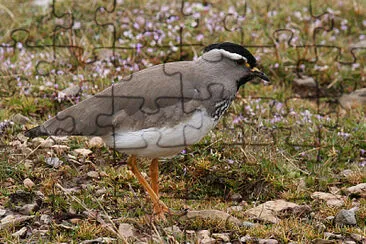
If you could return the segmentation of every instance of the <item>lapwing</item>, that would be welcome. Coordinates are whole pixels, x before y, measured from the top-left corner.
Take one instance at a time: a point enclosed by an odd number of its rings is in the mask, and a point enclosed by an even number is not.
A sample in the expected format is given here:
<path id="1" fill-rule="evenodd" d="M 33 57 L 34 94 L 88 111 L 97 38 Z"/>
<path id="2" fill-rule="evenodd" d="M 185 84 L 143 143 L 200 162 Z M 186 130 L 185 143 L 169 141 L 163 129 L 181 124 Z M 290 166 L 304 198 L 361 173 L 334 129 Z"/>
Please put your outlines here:
<path id="1" fill-rule="evenodd" d="M 255 58 L 247 49 L 240 45 L 228 42 L 223 42 L 210 45 L 204 48 L 202 56 L 193 61 L 183 61 L 166 63 L 150 67 L 135 73 L 93 96 L 60 112 L 54 117 L 48 120 L 43 124 L 27 131 L 25 135 L 29 137 L 77 135 L 82 136 L 100 136 L 110 148 L 130 154 L 127 162 L 130 168 L 153 202 L 154 214 L 163 215 L 171 211 L 159 198 L 158 175 L 158 159 L 162 157 L 171 157 L 182 151 L 186 147 L 200 141 L 218 122 L 220 118 L 233 101 L 240 87 L 256 77 L 269 82 L 269 78 L 256 67 L 257 63 Z M 151 185 L 141 174 L 137 166 L 137 156 L 152 158 L 150 171 Z"/>

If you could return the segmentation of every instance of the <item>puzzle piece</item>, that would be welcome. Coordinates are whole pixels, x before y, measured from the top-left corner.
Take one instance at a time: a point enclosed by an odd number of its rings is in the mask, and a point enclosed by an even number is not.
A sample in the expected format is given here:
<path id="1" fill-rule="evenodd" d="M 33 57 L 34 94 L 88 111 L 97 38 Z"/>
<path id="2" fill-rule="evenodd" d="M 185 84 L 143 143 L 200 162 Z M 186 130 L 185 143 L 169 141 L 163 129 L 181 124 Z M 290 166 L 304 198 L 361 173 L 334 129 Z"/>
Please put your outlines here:
<path id="1" fill-rule="evenodd" d="M 113 85 L 105 94 L 96 96 L 97 103 L 106 104 L 103 112 L 95 116 L 90 124 L 75 119 L 79 113 L 68 116 L 59 115 L 56 120 L 67 124 L 69 128 L 56 128 L 59 134 L 72 133 L 87 135 L 98 135 L 118 129 L 116 125 L 124 117 L 123 113 L 112 120 L 117 110 L 127 105 L 138 111 L 137 116 L 144 118 L 150 116 L 154 122 L 160 123 L 158 114 L 164 114 L 164 108 L 179 103 L 176 109 L 186 116 L 203 111 L 199 108 L 186 106 L 187 101 L 206 103 L 210 100 L 218 101 L 226 98 L 225 87 L 214 83 L 206 84 L 202 87 L 189 87 L 187 82 L 193 74 L 185 74 L 169 65 L 163 65 L 160 71 L 177 88 L 171 97 L 161 96 L 150 98 L 140 92 L 135 95 L 116 92 L 115 88 L 121 86 L 133 86 L 137 79 L 134 72 L 156 64 L 180 60 L 191 60 L 192 56 L 197 57 L 203 46 L 202 42 L 211 39 L 220 40 L 230 38 L 245 45 L 259 57 L 266 57 L 283 65 L 289 75 L 295 71 L 297 76 L 314 75 L 323 72 L 321 67 L 328 67 L 332 69 L 337 65 L 356 70 L 353 74 L 360 75 L 360 82 L 354 82 L 354 78 L 337 82 L 327 81 L 320 75 L 317 87 L 307 95 L 300 98 L 289 96 L 281 98 L 286 111 L 281 118 L 290 119 L 291 107 L 308 100 L 315 102 L 319 116 L 328 117 L 333 121 L 338 117 L 336 98 L 342 94 L 363 87 L 362 74 L 355 64 L 364 65 L 363 53 L 365 48 L 361 46 L 345 47 L 329 41 L 327 37 L 334 34 L 340 23 L 331 10 L 324 10 L 309 0 L 306 10 L 302 9 L 290 16 L 297 26 L 292 26 L 285 21 L 281 24 L 266 25 L 270 22 L 259 22 L 252 16 L 261 16 L 264 11 L 268 20 L 282 7 L 269 3 L 261 9 L 255 9 L 248 3 L 235 3 L 231 8 L 221 9 L 214 3 L 195 3 L 184 1 L 178 3 L 162 4 L 156 10 L 137 6 L 129 6 L 119 1 L 106 1 L 85 7 L 74 1 L 68 6 L 60 1 L 55 1 L 41 20 L 44 25 L 19 28 L 10 31 L 6 41 L 0 47 L 11 51 L 40 55 L 35 57 L 36 63 L 32 64 L 33 74 L 40 77 L 36 84 L 32 84 L 27 90 L 34 91 L 40 90 L 38 96 L 48 99 L 55 95 L 50 95 L 47 89 L 54 90 L 53 94 L 58 94 L 59 90 L 69 85 L 62 80 L 77 81 L 87 94 L 94 94 L 110 85 Z M 228 128 L 226 132 L 244 134 L 238 138 L 228 138 L 226 144 L 257 145 L 278 145 L 278 136 L 287 128 L 287 124 L 270 129 L 259 128 L 254 132 L 245 130 L 247 126 L 254 126 L 256 114 L 243 120 L 238 115 L 233 118 L 241 120 L 232 127 L 233 117 L 223 118 Z M 157 148 L 166 148 L 172 146 L 183 147 L 190 144 L 187 135 L 197 133 L 202 127 L 204 117 L 199 117 L 193 122 L 186 122 L 182 129 L 180 139 L 173 144 L 158 131 L 150 132 L 157 138 L 156 142 Z M 7 98 L 26 91 L 19 91 L 16 84 L 20 79 L 26 83 L 26 78 L 0 76 L 2 80 L 0 96 Z M 272 95 L 255 97 L 244 89 L 237 103 L 244 99 L 250 101 L 260 98 L 265 101 L 276 100 Z M 269 116 L 268 121 L 279 119 L 275 104 L 268 109 Z M 336 122 L 321 121 L 319 125 L 329 128 L 335 128 L 340 125 Z M 140 135 L 138 147 L 145 147 L 146 138 Z M 210 65 L 223 60 L 205 59 Z M 294 144 L 293 132 L 288 138 L 289 145 Z M 94 14 L 82 16 L 83 11 Z M 221 104 L 223 112 L 228 104 Z M 246 111 L 242 110 L 242 117 L 247 116 Z M 41 58 L 43 53 L 52 54 Z M 23 45 L 23 51 L 16 46 Z M 46 90 L 38 89 L 46 85 Z M 252 25 L 253 20 L 260 24 Z M 97 35 L 105 37 L 97 39 Z M 71 75 L 65 79 L 65 74 Z M 287 59 L 290 55 L 294 59 Z M 154 91 L 159 89 L 152 87 Z"/>

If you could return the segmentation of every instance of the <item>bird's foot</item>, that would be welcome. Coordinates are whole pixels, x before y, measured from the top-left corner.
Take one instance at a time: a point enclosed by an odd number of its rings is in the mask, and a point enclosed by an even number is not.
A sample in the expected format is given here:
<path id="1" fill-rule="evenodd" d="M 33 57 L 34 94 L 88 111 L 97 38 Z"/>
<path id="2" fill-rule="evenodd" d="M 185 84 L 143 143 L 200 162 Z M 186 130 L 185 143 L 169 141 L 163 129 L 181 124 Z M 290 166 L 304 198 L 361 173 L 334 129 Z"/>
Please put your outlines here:
<path id="1" fill-rule="evenodd" d="M 166 220 L 166 215 L 172 215 L 173 213 L 173 211 L 166 206 L 162 201 L 158 201 L 160 202 L 158 204 L 154 204 L 153 211 L 153 217 L 157 220 L 167 221 Z"/>

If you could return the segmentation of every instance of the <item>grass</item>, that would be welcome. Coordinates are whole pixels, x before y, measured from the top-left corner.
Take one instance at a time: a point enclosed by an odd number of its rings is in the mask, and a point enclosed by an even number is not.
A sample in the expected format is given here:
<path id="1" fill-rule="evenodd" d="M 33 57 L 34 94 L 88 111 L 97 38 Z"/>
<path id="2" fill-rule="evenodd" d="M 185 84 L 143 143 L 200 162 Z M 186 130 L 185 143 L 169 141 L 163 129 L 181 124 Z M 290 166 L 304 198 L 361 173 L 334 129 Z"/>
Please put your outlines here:
<path id="1" fill-rule="evenodd" d="M 316 218 L 311 216 L 301 219 L 295 216 L 285 219 L 277 225 L 262 224 L 250 229 L 204 220 L 186 221 L 179 219 L 169 219 L 168 223 L 159 223 L 155 226 L 163 238 L 168 238 L 162 228 L 174 224 L 185 230 L 209 229 L 213 232 L 229 232 L 232 238 L 238 238 L 247 234 L 259 238 L 274 238 L 284 243 L 294 240 L 304 244 L 323 236 L 324 231 L 318 231 L 317 223 L 329 216 L 333 216 L 341 209 L 314 201 L 310 196 L 315 190 L 328 192 L 331 187 L 343 188 L 366 182 L 365 171 L 366 127 L 364 106 L 347 112 L 336 101 L 339 96 L 365 86 L 365 49 L 355 49 L 356 62 L 347 49 L 364 38 L 366 8 L 362 2 L 325 1 L 323 5 L 312 3 L 313 16 L 329 11 L 334 15 L 311 17 L 308 1 L 248 2 L 246 17 L 240 15 L 246 7 L 238 1 L 214 1 L 207 7 L 197 4 L 184 4 L 183 15 L 177 2 L 160 4 L 156 1 L 126 1 L 125 6 L 117 5 L 113 14 L 96 10 L 99 6 L 111 11 L 113 2 L 95 1 L 89 3 L 65 0 L 55 2 L 57 19 L 48 8 L 43 9 L 27 1 L 0 2 L 0 48 L 1 65 L 0 70 L 0 121 L 8 120 L 18 113 L 28 116 L 33 124 L 38 124 L 89 95 L 94 94 L 133 72 L 165 61 L 190 60 L 200 54 L 203 45 L 228 40 L 248 45 L 259 61 L 261 69 L 272 78 L 272 86 L 248 84 L 239 93 L 235 101 L 216 128 L 199 143 L 187 149 L 187 153 L 162 161 L 160 165 L 161 199 L 174 209 L 218 209 L 224 211 L 235 203 L 229 200 L 230 194 L 239 193 L 247 203 L 244 210 L 266 201 L 280 198 L 300 204 L 309 204 Z M 52 215 L 52 221 L 45 236 L 30 236 L 35 240 L 41 237 L 43 242 L 76 242 L 106 236 L 117 238 L 116 234 L 92 218 L 82 217 L 69 230 L 59 225 L 72 213 L 78 216 L 88 209 L 108 214 L 111 218 L 134 224 L 143 233 L 154 233 L 154 227 L 144 220 L 144 216 L 152 211 L 150 203 L 145 200 L 145 193 L 126 166 L 126 155 L 112 152 L 109 148 L 94 148 L 92 154 L 83 157 L 72 152 L 77 148 L 87 148 L 87 138 L 71 137 L 55 144 L 67 145 L 70 149 L 58 151 L 50 148 L 38 148 L 21 136 L 24 130 L 34 125 L 10 124 L 1 127 L 0 186 L 0 206 L 11 210 L 10 196 L 19 190 L 33 193 L 40 190 L 44 195 L 43 203 L 36 215 L 36 220 L 42 214 Z M 361 206 L 357 213 L 358 227 L 336 227 L 331 223 L 325 222 L 327 232 L 365 234 L 365 199 L 355 199 Z M 304 89 L 300 91 L 292 84 L 298 70 L 302 75 L 313 76 L 320 89 Z M 81 96 L 60 100 L 57 93 L 72 84 L 81 85 Z M 21 242 L 12 235 L 18 228 L 0 230 L 1 242 Z M 49 167 L 44 161 L 51 156 L 60 158 L 64 163 L 58 168 Z M 117 68 L 110 60 L 113 49 L 100 49 L 114 44 L 118 47 L 115 51 Z M 28 177 L 37 185 L 32 190 L 26 189 L 21 182 Z M 73 198 L 58 188 L 57 183 L 67 189 L 78 188 Z M 199 44 L 180 48 L 169 43 L 177 43 L 177 36 L 186 44 Z M 98 178 L 91 178 L 86 175 L 92 170 L 104 173 Z M 148 159 L 142 159 L 140 166 L 144 172 L 148 172 Z M 316 27 L 330 28 L 329 17 L 334 19 L 334 29 L 327 31 Z M 71 12 L 75 18 L 72 24 L 67 15 L 60 17 L 65 12 Z M 73 47 L 51 49 L 53 43 Z M 114 22 L 116 39 L 111 28 L 102 25 Z M 247 221 L 242 212 L 234 212 L 236 217 Z M 352 199 L 348 198 L 344 208 L 352 208 Z M 353 170 L 349 176 L 343 176 L 342 170 Z M 178 33 L 180 24 L 184 26 L 182 36 Z M 28 225 L 37 229 L 35 220 Z M 151 35 L 139 36 L 142 32 L 151 32 Z M 134 47 L 138 44 L 142 45 L 141 51 Z M 151 46 L 155 42 L 165 47 Z M 295 35 L 289 44 L 291 32 Z M 168 6 L 163 12 L 160 5 Z M 133 49 L 118 49 L 126 46 Z M 176 237 L 180 243 L 183 237 Z"/>

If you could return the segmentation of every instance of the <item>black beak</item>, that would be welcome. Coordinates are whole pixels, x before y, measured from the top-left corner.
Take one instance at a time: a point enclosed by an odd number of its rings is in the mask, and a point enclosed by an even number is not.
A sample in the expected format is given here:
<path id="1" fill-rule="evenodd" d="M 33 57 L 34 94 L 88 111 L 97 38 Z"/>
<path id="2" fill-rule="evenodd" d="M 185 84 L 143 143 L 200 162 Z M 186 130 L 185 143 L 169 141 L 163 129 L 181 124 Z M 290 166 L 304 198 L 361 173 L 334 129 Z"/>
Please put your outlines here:
<path id="1" fill-rule="evenodd" d="M 263 80 L 268 81 L 266 82 L 270 82 L 270 79 L 262 72 L 257 68 L 255 67 L 251 69 L 252 75 L 260 78 Z"/>

